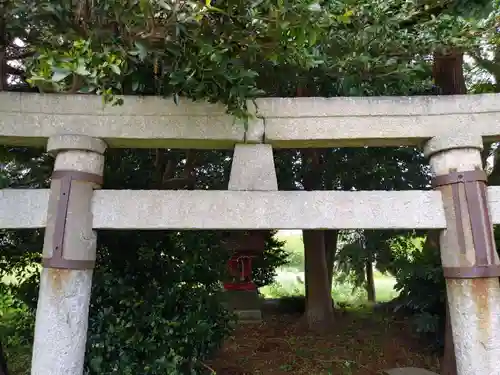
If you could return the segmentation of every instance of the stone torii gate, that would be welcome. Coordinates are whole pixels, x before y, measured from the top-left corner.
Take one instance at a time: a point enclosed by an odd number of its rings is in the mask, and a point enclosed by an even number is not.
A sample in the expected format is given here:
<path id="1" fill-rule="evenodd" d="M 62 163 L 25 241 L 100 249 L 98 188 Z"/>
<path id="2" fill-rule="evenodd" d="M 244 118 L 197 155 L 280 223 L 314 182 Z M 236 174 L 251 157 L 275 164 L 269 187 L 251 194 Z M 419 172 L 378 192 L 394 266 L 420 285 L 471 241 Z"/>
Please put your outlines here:
<path id="1" fill-rule="evenodd" d="M 46 228 L 31 375 L 82 375 L 92 275 L 96 257 L 96 229 L 228 229 L 235 230 L 276 229 L 441 229 L 441 257 L 444 269 L 458 371 L 459 375 L 500 375 L 500 263 L 493 238 L 492 225 L 500 223 L 500 187 L 487 187 L 480 155 L 484 140 L 500 140 L 500 95 L 373 98 L 264 98 L 256 101 L 256 117 L 246 130 L 236 125 L 223 106 L 188 102 L 177 106 L 159 98 L 126 97 L 124 107 L 103 107 L 99 97 L 82 95 L 52 95 L 0 93 L 0 143 L 5 145 L 34 146 L 45 145 L 56 157 L 50 189 L 0 189 L 0 228 Z M 277 191 L 272 148 L 396 146 L 423 145 L 433 173 L 433 191 Z M 179 148 L 236 148 L 228 191 L 162 191 L 98 190 L 102 183 L 106 147 Z"/>

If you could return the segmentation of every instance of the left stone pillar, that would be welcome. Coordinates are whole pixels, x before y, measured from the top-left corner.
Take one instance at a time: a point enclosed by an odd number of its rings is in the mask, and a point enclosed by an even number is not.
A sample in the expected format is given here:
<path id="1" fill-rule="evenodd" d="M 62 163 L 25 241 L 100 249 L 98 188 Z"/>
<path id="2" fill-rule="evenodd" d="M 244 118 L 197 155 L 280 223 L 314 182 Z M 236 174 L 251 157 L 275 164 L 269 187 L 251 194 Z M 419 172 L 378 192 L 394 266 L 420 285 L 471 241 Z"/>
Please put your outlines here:
<path id="1" fill-rule="evenodd" d="M 101 186 L 104 164 L 104 152 L 107 146 L 102 140 L 80 135 L 62 135 L 49 138 L 47 150 L 56 155 L 54 170 L 51 184 L 43 251 L 43 268 L 41 272 L 31 371 L 32 375 L 83 375 L 88 322 L 88 318 L 92 278 L 96 255 L 96 235 L 92 228 L 93 219 L 91 209 L 93 190 Z"/>

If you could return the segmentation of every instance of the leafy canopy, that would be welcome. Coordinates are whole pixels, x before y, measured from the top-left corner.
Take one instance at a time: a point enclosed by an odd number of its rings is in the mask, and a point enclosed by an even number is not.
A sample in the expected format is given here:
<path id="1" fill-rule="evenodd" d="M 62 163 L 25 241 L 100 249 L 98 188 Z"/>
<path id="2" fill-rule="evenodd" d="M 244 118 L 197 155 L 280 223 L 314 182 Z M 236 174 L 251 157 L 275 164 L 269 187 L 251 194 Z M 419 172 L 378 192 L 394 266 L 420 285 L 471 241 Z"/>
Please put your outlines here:
<path id="1" fill-rule="evenodd" d="M 281 82 L 299 75 L 308 81 L 312 71 L 320 71 L 321 75 L 314 78 L 340 81 L 341 93 L 345 95 L 367 94 L 374 80 L 394 79 L 389 85 L 396 85 L 405 76 L 414 76 L 423 70 L 428 55 L 447 46 L 466 48 L 476 44 L 485 27 L 470 17 L 466 18 L 457 15 L 485 9 L 491 1 L 477 0 L 465 7 L 462 1 L 345 0 L 341 1 L 297 0 L 203 0 L 104 0 L 58 1 L 30 1 L 14 0 L 7 19 L 25 19 L 30 26 L 28 39 L 36 53 L 27 63 L 29 82 L 44 91 L 71 92 L 94 92 L 103 95 L 105 102 L 122 103 L 116 94 L 143 94 L 173 96 L 177 102 L 181 96 L 193 99 L 225 103 L 230 114 L 243 119 L 248 117 L 247 100 L 274 92 L 268 81 L 258 78 L 275 70 L 292 72 L 289 76 L 280 78 Z M 364 91 L 345 89 L 364 86 Z M 377 91 L 398 92 L 394 89 Z"/>
<path id="2" fill-rule="evenodd" d="M 25 14 L 31 10 L 29 23 L 40 30 L 36 44 L 36 55 L 29 65 L 30 82 L 45 90 L 69 92 L 96 92 L 104 95 L 106 101 L 113 100 L 113 94 L 143 92 L 148 90 L 140 78 L 144 72 L 156 78 L 154 94 L 184 96 L 197 100 L 221 101 L 227 105 L 230 112 L 241 117 L 245 115 L 246 100 L 263 94 L 255 85 L 256 72 L 251 67 L 266 60 L 276 64 L 287 63 L 310 67 L 319 63 L 313 47 L 322 29 L 334 22 L 334 18 L 323 7 L 311 0 L 287 2 L 283 0 L 259 0 L 252 3 L 232 0 L 228 1 L 130 0 L 126 1 L 99 0 L 91 2 L 82 1 L 75 7 L 73 1 L 54 2 L 46 0 L 18 7 L 14 11 Z"/>

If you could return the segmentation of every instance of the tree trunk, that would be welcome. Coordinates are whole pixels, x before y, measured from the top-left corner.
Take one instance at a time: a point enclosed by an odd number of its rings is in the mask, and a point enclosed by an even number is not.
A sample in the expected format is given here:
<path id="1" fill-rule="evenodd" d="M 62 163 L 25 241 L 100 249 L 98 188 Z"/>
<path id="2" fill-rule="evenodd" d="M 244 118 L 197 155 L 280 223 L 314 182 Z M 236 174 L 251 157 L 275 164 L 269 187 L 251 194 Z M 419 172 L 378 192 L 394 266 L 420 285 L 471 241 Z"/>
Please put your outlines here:
<path id="1" fill-rule="evenodd" d="M 306 318 L 310 329 L 319 333 L 326 332 L 333 322 L 333 312 L 331 292 L 331 282 L 329 285 L 329 275 L 327 267 L 327 260 L 325 242 L 325 235 L 323 230 L 304 230 L 303 235 L 305 258 L 305 276 L 306 298 Z M 304 170 L 303 183 L 305 190 L 312 190 L 321 189 L 322 185 L 322 170 L 320 154 L 320 150 L 310 149 L 303 151 L 303 166 Z"/>
<path id="2" fill-rule="evenodd" d="M 459 95 L 466 94 L 467 92 L 463 70 L 463 53 L 459 51 L 451 51 L 447 54 L 435 52 L 434 57 L 433 74 L 435 83 L 438 87 L 441 95 Z"/>
<path id="3" fill-rule="evenodd" d="M 433 74 L 434 80 L 442 95 L 459 95 L 467 93 L 463 68 L 463 54 L 461 51 L 453 50 L 446 53 L 435 52 L 434 57 Z M 447 313 L 445 327 L 445 340 L 444 357 L 442 361 L 441 373 L 448 375 L 456 375 L 457 371 L 451 326 Z M 427 237 L 427 241 L 435 241 L 439 251 L 439 239 L 437 233 L 429 233 Z"/>
<path id="4" fill-rule="evenodd" d="M 333 322 L 333 311 L 331 295 L 331 284 L 328 284 L 328 274 L 326 264 L 326 259 L 324 237 L 323 232 L 319 230 L 303 230 L 303 236 L 305 255 L 305 271 L 306 301 L 306 317 L 309 329 L 318 333 L 324 333 L 328 331 Z"/>
<path id="5" fill-rule="evenodd" d="M 368 301 L 374 303 L 376 302 L 376 296 L 374 279 L 373 264 L 371 252 L 367 247 L 366 251 L 369 253 L 365 262 L 366 287 L 366 289 L 368 297 Z"/>
<path id="6" fill-rule="evenodd" d="M 324 236 L 326 259 L 326 263 L 328 275 L 328 284 L 331 290 L 332 289 L 333 279 L 333 271 L 337 249 L 338 240 L 338 236 L 339 230 L 323 230 Z"/>
<path id="7" fill-rule="evenodd" d="M 9 375 L 7 364 L 6 356 L 3 350 L 3 348 L 1 342 L 0 343 L 0 375 Z"/>

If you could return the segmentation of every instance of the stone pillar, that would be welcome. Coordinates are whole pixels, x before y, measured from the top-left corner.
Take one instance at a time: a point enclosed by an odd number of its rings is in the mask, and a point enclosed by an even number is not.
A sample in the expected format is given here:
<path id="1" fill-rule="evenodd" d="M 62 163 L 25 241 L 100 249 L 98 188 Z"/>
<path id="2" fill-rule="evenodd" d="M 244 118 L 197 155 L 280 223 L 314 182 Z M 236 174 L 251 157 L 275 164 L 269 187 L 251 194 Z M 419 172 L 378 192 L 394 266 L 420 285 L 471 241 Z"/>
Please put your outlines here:
<path id="1" fill-rule="evenodd" d="M 440 234 L 441 257 L 447 288 L 447 294 L 457 365 L 458 375 L 500 375 L 500 288 L 499 284 L 500 266 L 493 235 L 493 229 L 488 208 L 486 184 L 486 175 L 483 170 L 480 152 L 483 146 L 481 137 L 467 134 L 456 134 L 448 136 L 441 136 L 431 139 L 425 146 L 425 153 L 430 159 L 430 163 L 433 174 L 433 187 L 441 191 L 447 224 L 447 229 Z"/>
<path id="2" fill-rule="evenodd" d="M 277 191 L 278 187 L 273 155 L 272 145 L 263 144 L 236 144 L 234 152 L 230 175 L 228 190 L 239 191 Z M 225 291 L 226 297 L 229 307 L 233 309 L 240 318 L 240 322 L 246 322 L 259 321 L 262 317 L 260 300 L 257 291 Z"/>
<path id="3" fill-rule="evenodd" d="M 82 375 L 83 371 L 87 332 L 92 277 L 96 256 L 96 235 L 92 228 L 92 216 L 91 209 L 93 190 L 102 184 L 105 144 L 102 140 L 83 136 L 69 135 L 51 137 L 48 142 L 48 151 L 57 154 L 52 178 L 43 251 L 43 268 L 41 272 L 31 371 L 31 375 Z"/>

